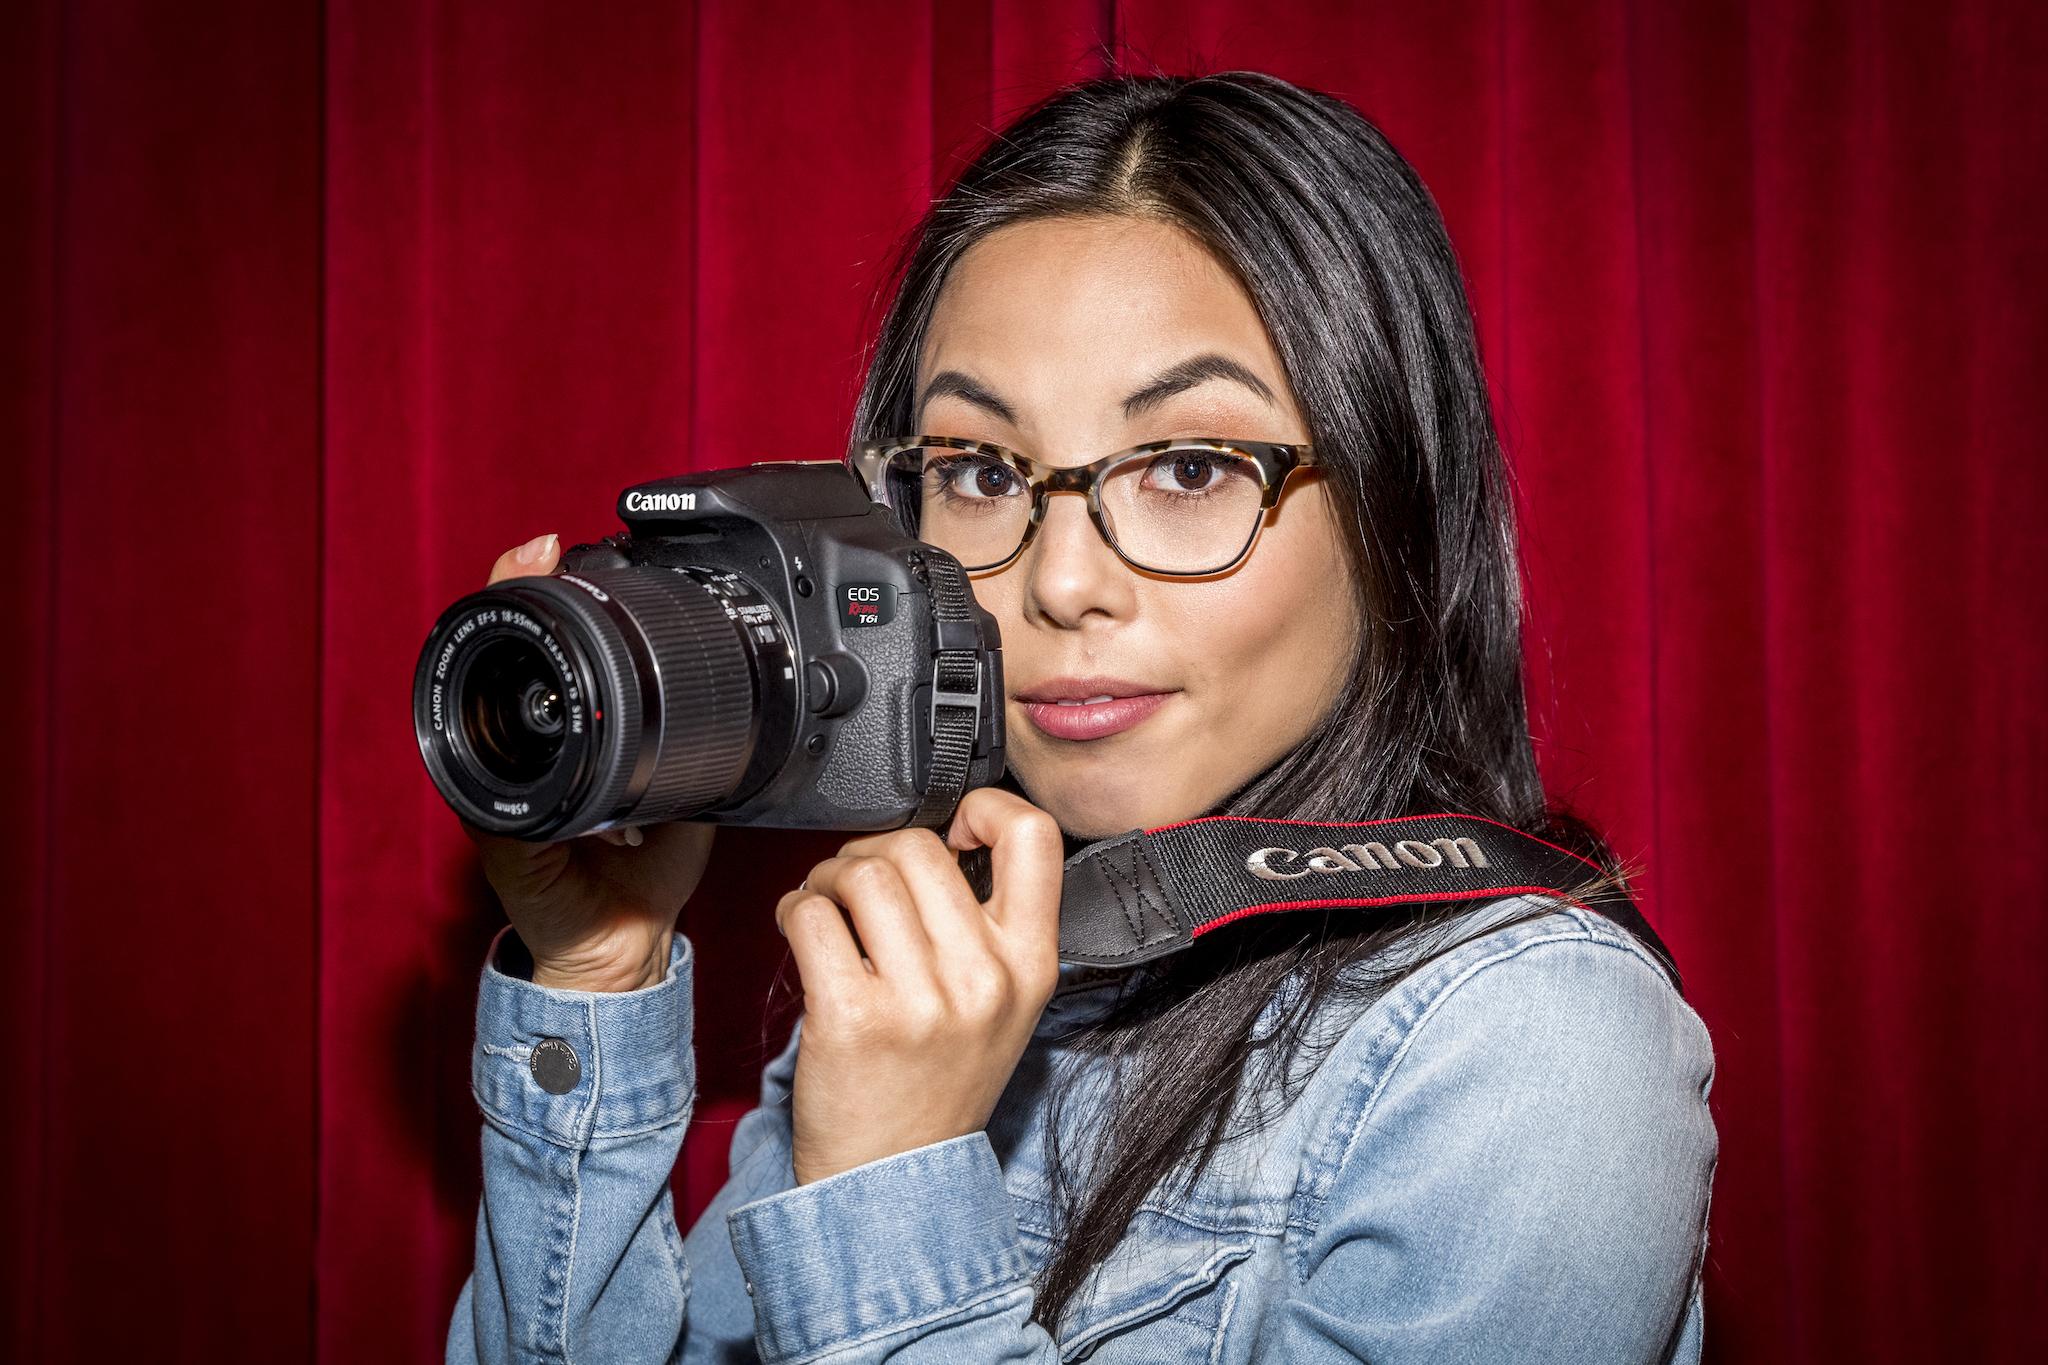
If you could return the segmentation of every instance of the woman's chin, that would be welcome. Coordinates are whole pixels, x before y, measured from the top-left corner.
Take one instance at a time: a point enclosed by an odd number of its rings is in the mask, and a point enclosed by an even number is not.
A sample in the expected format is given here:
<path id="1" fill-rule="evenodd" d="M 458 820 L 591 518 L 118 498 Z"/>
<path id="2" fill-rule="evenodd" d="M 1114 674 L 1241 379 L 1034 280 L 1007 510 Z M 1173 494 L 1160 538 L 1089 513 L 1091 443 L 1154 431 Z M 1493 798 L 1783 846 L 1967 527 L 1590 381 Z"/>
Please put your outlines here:
<path id="1" fill-rule="evenodd" d="M 1063 833 L 1070 844 L 1078 846 L 1093 843 L 1121 835 L 1139 826 L 1133 822 L 1112 822 L 1076 823 L 1063 819 L 1059 821 Z"/>
<path id="2" fill-rule="evenodd" d="M 1089 843 L 1122 835 L 1130 831 L 1168 823 L 1183 817 L 1162 809 L 1157 801 L 1144 799 L 1135 794 L 1123 795 L 1094 783 L 1053 784 L 1050 789 L 1036 788 L 1019 773 L 1018 780 L 1028 800 L 1052 816 L 1070 842 Z"/>

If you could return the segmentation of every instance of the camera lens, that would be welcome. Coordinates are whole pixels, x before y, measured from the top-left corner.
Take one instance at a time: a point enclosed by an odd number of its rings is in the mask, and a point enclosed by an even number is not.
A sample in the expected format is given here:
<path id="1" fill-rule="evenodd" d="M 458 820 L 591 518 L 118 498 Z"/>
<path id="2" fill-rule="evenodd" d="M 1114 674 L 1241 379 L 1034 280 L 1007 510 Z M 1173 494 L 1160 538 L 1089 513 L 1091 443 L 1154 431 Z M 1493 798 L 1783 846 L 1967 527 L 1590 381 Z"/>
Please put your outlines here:
<path id="1" fill-rule="evenodd" d="M 506 784 L 530 783 L 542 776 L 560 753 L 563 727 L 559 692 L 548 676 L 548 661 L 536 643 L 514 636 L 501 636 L 484 643 L 469 669 L 461 696 L 462 738 L 479 763 Z"/>
<path id="2" fill-rule="evenodd" d="M 526 716 L 529 725 L 536 733 L 558 735 L 562 725 L 559 693 L 544 682 L 537 680 L 525 688 Z"/>
<path id="3" fill-rule="evenodd" d="M 677 819 L 743 799 L 781 767 L 797 735 L 796 680 L 788 634 L 769 602 L 739 575 L 707 568 L 638 566 L 512 579 L 463 598 L 442 614 L 423 647 L 415 682 L 415 727 L 423 757 L 438 789 L 461 816 L 487 831 L 532 839 L 562 839 L 619 823 Z"/>

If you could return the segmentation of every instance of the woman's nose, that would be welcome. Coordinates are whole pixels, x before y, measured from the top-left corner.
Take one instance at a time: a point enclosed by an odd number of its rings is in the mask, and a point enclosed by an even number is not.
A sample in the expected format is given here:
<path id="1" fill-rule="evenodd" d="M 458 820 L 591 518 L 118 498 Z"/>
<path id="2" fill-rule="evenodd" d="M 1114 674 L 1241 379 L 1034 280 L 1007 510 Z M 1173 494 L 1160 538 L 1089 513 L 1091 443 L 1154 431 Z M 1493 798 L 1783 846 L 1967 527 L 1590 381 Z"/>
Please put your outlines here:
<path id="1" fill-rule="evenodd" d="M 1029 591 L 1033 606 L 1061 625 L 1076 626 L 1092 611 L 1114 616 L 1127 614 L 1132 597 L 1131 571 L 1096 530 L 1083 495 L 1057 492 L 1048 494 L 1044 515 L 1029 551 Z"/>

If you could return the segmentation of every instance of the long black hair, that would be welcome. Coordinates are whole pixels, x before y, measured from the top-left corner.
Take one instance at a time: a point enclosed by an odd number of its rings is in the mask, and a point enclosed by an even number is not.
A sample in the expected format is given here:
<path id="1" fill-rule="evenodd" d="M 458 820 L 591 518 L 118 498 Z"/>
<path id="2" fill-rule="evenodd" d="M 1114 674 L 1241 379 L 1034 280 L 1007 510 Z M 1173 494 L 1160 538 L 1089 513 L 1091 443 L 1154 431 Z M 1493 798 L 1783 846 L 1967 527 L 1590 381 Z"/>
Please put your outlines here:
<path id="1" fill-rule="evenodd" d="M 1260 72 L 1233 71 L 1201 77 L 1118 74 L 1057 90 L 995 135 L 911 232 L 894 261 L 850 436 L 862 439 L 911 431 L 917 363 L 933 309 L 952 264 L 992 230 L 1029 220 L 1078 215 L 1136 216 L 1172 223 L 1198 239 L 1246 288 L 1272 338 L 1343 517 L 1362 629 L 1348 685 L 1309 736 L 1213 808 L 1213 812 L 1343 821 L 1452 810 L 1491 818 L 1576 850 L 1604 870 L 1568 894 L 1589 903 L 1626 890 L 1629 871 L 1585 822 L 1545 800 L 1531 743 L 1523 687 L 1520 585 L 1512 500 L 1460 271 L 1437 206 L 1411 167 L 1369 120 L 1345 101 Z M 1318 1050 L 1307 1023 L 1365 1007 L 1394 981 L 1454 945 L 1447 930 L 1463 906 L 1431 906 L 1384 914 L 1342 909 L 1257 917 L 1134 974 L 1112 1009 L 1061 1042 L 1109 1077 L 1087 1152 L 1062 1151 L 1060 1117 L 1072 1071 L 1056 1080 L 1045 1139 L 1058 1242 L 1037 1275 L 1035 1318 L 1053 1331 L 1077 1290 L 1122 1237 L 1138 1205 L 1173 1177 L 1190 1186 L 1231 1131 L 1240 1092 L 1268 1099 L 1306 1076 L 1294 1063 Z M 985 850 L 962 860 L 981 895 L 989 892 Z M 1252 1027 L 1274 1001 L 1286 1004 L 1275 1023 Z"/>

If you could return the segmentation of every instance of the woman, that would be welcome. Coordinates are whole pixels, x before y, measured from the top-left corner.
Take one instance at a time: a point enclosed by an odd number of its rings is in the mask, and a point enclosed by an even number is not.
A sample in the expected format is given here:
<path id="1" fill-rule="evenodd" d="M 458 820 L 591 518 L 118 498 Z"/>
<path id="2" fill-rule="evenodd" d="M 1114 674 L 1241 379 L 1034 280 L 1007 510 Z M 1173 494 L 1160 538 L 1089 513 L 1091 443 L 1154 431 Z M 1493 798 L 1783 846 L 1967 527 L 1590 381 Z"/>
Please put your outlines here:
<path id="1" fill-rule="evenodd" d="M 1010 777 L 967 797 L 949 828 L 855 837 L 775 906 L 803 981 L 805 1014 L 733 1138 L 730 1180 L 684 1239 L 666 1185 L 693 1097 L 691 944 L 673 926 L 702 871 L 712 829 L 679 823 L 540 846 L 476 836 L 511 920 L 484 972 L 475 1071 L 487 1159 L 476 1268 L 452 1319 L 449 1360 L 566 1360 L 1695 1361 L 1701 1348 L 1700 1270 L 1717 1140 L 1706 1102 L 1713 1066 L 1708 1034 L 1641 942 L 1586 906 L 1532 895 L 1392 911 L 1306 910 L 1253 918 L 1137 969 L 1061 968 L 1056 957 L 1061 859 L 1086 841 L 1213 812 L 1342 821 L 1446 810 L 1488 817 L 1573 847 L 1608 869 L 1577 901 L 1624 884 L 1600 837 L 1544 803 L 1525 722 L 1511 505 L 1458 270 L 1437 212 L 1409 166 L 1352 107 L 1269 76 L 1244 71 L 1202 78 L 1108 78 L 1063 90 L 1000 134 L 914 233 L 855 414 L 856 445 L 911 451 L 908 493 L 870 462 L 873 492 L 968 565 L 1005 645 Z M 1246 467 L 1186 449 L 1103 473 L 1104 525 L 1081 498 L 1049 493 L 1029 538 L 1027 466 L 1076 467 L 1150 441 L 1187 436 L 1308 448 L 1271 508 L 1241 524 L 1209 511 L 1141 529 L 1134 496 L 1206 494 Z M 492 579 L 555 567 L 551 535 L 500 559 Z M 916 434 L 983 444 L 921 447 Z"/>

